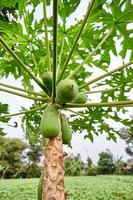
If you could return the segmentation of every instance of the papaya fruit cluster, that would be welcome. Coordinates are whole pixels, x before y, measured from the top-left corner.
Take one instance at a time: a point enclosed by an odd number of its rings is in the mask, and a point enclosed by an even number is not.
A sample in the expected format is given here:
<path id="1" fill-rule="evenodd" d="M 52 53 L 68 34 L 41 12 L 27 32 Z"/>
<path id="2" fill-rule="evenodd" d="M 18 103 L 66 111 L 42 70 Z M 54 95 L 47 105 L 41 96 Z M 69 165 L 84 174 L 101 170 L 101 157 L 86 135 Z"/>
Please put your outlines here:
<path id="1" fill-rule="evenodd" d="M 61 81 L 57 84 L 56 95 L 56 102 L 60 104 L 63 104 L 71 102 L 74 103 L 85 103 L 87 102 L 87 98 L 84 92 L 79 92 L 78 90 L 78 86 L 74 80 L 69 79 L 65 79 Z M 42 80 L 43 80 L 43 84 L 44 84 L 48 92 L 49 96 L 51 96 L 52 92 L 52 72 L 48 71 L 44 73 Z"/>
<path id="2" fill-rule="evenodd" d="M 71 145 L 70 144 L 72 136 L 71 129 L 67 119 L 65 115 L 60 112 L 57 107 L 56 104 L 52 104 L 48 106 L 47 107 L 44 111 L 41 121 L 40 127 L 40 131 L 43 136 L 44 137 L 49 139 L 56 138 L 60 132 L 61 133 L 62 133 L 63 144 Z M 87 98 L 84 92 L 79 92 L 78 90 L 78 86 L 74 80 L 68 79 L 63 79 L 65 80 L 61 80 L 57 85 L 56 92 L 56 98 L 55 100 L 58 104 L 63 105 L 70 102 L 75 103 L 86 103 L 87 99 Z M 52 72 L 49 72 L 49 71 L 45 73 L 42 79 L 45 86 L 48 92 L 48 95 L 51 96 L 52 94 Z"/>

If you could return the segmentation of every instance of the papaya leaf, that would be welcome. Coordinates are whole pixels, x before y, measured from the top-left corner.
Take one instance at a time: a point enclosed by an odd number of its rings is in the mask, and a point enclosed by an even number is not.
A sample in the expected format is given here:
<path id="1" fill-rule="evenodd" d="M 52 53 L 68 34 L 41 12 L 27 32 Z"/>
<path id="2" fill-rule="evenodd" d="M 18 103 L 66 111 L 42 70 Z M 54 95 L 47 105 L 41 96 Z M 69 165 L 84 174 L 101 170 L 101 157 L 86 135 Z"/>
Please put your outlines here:
<path id="1" fill-rule="evenodd" d="M 69 62 L 64 74 L 64 78 L 67 78 L 82 62 L 86 61 L 79 70 L 72 78 L 75 80 L 79 87 L 94 75 L 97 70 L 109 72 L 109 67 L 112 61 L 112 54 L 125 60 L 133 59 L 133 39 L 132 35 L 133 29 L 131 25 L 133 21 L 133 4 L 131 0 L 96 0 L 91 13 Z M 0 9 L 6 9 L 7 5 L 17 11 L 18 19 L 13 15 L 7 20 L 4 18 L 0 18 L 0 34 L 11 48 L 25 64 L 37 77 L 41 79 L 44 72 L 48 70 L 48 63 L 45 40 L 45 31 L 44 27 L 43 12 L 41 18 L 36 18 L 37 7 L 42 8 L 43 5 L 41 0 L 32 0 L 20 1 L 16 0 L 12 1 L 2 0 L 0 3 Z M 117 136 L 119 133 L 108 120 L 112 121 L 128 127 L 131 126 L 131 122 L 127 118 L 127 109 L 119 107 L 117 108 L 97 108 L 93 107 L 79 112 L 82 116 L 71 115 L 71 121 L 70 123 L 74 132 L 85 133 L 85 138 L 89 138 L 93 142 L 94 135 L 98 135 L 104 133 L 108 134 L 107 138 L 115 141 Z M 67 20 L 70 16 L 75 14 L 81 2 L 80 0 L 59 0 L 59 13 L 58 36 L 58 64 L 60 64 L 59 73 L 64 66 L 65 61 L 69 51 L 73 44 L 74 38 L 82 24 L 82 19 L 78 19 L 78 16 L 75 15 L 75 22 L 66 26 Z M 83 90 L 87 92 L 99 87 L 114 88 L 119 86 L 117 90 L 101 92 L 98 97 L 100 102 L 115 101 L 121 101 L 130 99 L 131 90 L 133 86 L 132 75 L 132 65 L 123 70 L 119 71 L 104 79 L 96 83 L 92 86 L 87 87 Z M 33 81 L 30 76 L 26 73 L 3 47 L 0 50 L 0 77 L 8 78 L 11 74 L 16 79 L 20 80 L 25 89 L 28 89 L 34 92 L 34 86 Z M 26 114 L 22 118 L 23 127 L 30 142 L 30 143 L 34 143 L 41 138 L 39 131 L 41 116 L 44 111 L 38 111 L 38 112 Z M 53 32 L 52 28 L 53 24 L 53 17 L 49 16 L 47 20 L 49 41 L 50 56 L 52 62 L 53 48 Z M 0 114 L 8 114 L 8 106 L 4 104 L 0 104 Z M 97 48 L 98 46 L 111 28 L 113 29 L 109 37 Z M 35 101 L 34 102 L 31 108 L 34 108 L 42 104 Z M 47 8 L 49 9 L 52 2 L 51 0 L 46 0 Z M 97 98 L 93 99 L 88 94 L 88 100 L 96 101 Z M 125 119 L 120 118 L 121 113 L 125 114 Z M 121 49 L 120 51 L 117 44 L 119 40 Z M 126 57 L 130 50 L 130 56 Z M 7 122 L 7 118 L 2 121 Z"/>

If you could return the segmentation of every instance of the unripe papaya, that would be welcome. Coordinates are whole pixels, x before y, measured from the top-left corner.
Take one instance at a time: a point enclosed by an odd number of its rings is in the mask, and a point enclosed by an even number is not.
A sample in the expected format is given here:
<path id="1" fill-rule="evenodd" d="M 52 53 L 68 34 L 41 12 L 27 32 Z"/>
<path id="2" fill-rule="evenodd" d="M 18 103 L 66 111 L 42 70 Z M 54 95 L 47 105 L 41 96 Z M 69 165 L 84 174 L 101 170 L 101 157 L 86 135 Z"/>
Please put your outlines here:
<path id="1" fill-rule="evenodd" d="M 65 79 L 61 81 L 60 81 L 57 86 L 56 99 L 57 102 L 63 104 L 69 102 L 71 102 L 76 96 L 78 92 L 78 87 L 75 81 L 69 79 Z"/>
<path id="2" fill-rule="evenodd" d="M 72 134 L 70 126 L 66 117 L 64 114 L 61 114 L 61 126 L 62 136 L 63 144 L 68 144 L 69 146 L 72 138 Z"/>
<path id="3" fill-rule="evenodd" d="M 57 107 L 54 105 L 49 105 L 44 111 L 41 121 L 40 127 L 40 131 L 41 133 L 44 137 L 49 139 L 57 137 L 58 135 L 61 131 L 61 127 L 59 115 Z"/>
<path id="4" fill-rule="evenodd" d="M 87 97 L 84 92 L 78 92 L 78 93 L 75 98 L 74 98 L 72 102 L 75 103 L 86 103 L 87 101 Z"/>
<path id="5" fill-rule="evenodd" d="M 44 172 L 42 172 L 39 182 L 38 186 L 37 195 L 38 200 L 42 200 L 43 188 Z"/>
<path id="6" fill-rule="evenodd" d="M 52 78 L 52 72 L 48 71 L 46 72 L 45 72 L 42 78 L 44 85 L 48 91 L 49 95 L 53 94 L 52 93 L 52 80 L 53 76 Z"/>

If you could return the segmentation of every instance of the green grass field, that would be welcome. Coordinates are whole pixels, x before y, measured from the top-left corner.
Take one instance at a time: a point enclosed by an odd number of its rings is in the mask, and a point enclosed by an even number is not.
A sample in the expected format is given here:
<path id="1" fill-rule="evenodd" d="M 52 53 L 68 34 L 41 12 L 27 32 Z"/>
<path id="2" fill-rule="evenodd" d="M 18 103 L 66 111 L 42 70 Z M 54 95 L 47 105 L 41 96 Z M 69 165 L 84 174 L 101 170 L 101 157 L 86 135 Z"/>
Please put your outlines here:
<path id="1" fill-rule="evenodd" d="M 69 191 L 68 200 L 133 200 L 133 176 L 99 176 L 95 177 L 66 177 L 65 179 L 66 191 Z M 37 200 L 36 195 L 37 187 L 38 183 L 38 179 L 19 179 L 15 180 L 0 180 L 0 200 Z"/>

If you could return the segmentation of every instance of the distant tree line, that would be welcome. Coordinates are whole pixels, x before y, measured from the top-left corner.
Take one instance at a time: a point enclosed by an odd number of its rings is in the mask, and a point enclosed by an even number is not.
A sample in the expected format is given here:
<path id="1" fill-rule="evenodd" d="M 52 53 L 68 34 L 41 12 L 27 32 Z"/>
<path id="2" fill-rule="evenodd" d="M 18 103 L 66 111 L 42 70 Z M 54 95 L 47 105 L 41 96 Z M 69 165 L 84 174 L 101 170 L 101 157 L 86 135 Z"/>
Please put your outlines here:
<path id="1" fill-rule="evenodd" d="M 99 174 L 106 175 L 114 175 L 112 174 L 119 175 L 133 175 L 133 160 L 131 159 L 130 158 L 126 164 L 122 159 L 122 157 L 115 159 L 114 160 L 113 155 L 108 149 L 105 151 L 100 153 L 99 155 L 99 159 L 97 165 L 94 165 L 91 158 L 88 157 L 87 161 L 86 163 L 82 162 L 79 156 L 80 155 L 76 156 L 67 157 L 65 160 L 65 174 L 68 176 L 75 176 L 84 175 L 91 176 L 95 176 Z"/>
<path id="2" fill-rule="evenodd" d="M 25 178 L 40 177 L 43 168 L 43 164 L 41 161 L 40 163 L 43 153 L 39 143 L 39 145 L 32 145 L 28 144 L 17 138 L 8 138 L 1 135 L 0 138 L 0 178 Z M 76 156 L 72 155 L 68 157 L 66 157 L 65 162 L 65 175 L 68 176 L 92 175 L 94 176 L 98 174 L 122 174 L 133 175 L 133 136 L 132 132 L 124 128 L 125 129 L 121 129 L 120 134 L 121 138 L 125 140 L 127 145 L 126 149 L 125 149 L 127 154 L 131 157 L 126 163 L 122 160 L 122 156 L 116 159 L 114 159 L 113 154 L 108 150 L 104 151 L 99 154 L 99 159 L 97 165 L 94 165 L 90 157 L 89 156 L 86 163 L 85 163 L 81 160 L 80 153 Z"/>
<path id="3" fill-rule="evenodd" d="M 13 139 L 0 136 L 0 178 L 23 178 L 40 177 L 42 168 L 39 166 L 41 154 L 41 150 L 39 146 L 37 145 L 31 146 L 33 145 L 28 145 L 21 140 L 17 138 L 13 138 Z"/>

